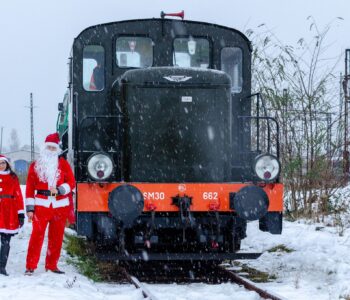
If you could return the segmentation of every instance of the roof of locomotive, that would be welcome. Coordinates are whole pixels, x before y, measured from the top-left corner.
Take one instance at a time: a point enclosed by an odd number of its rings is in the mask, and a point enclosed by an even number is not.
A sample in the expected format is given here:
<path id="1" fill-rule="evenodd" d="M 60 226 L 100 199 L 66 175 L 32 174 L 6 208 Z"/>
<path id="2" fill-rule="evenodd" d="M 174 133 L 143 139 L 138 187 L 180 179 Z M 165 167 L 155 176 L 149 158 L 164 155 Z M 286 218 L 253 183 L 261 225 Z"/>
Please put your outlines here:
<path id="1" fill-rule="evenodd" d="M 80 33 L 75 39 L 76 40 L 83 36 L 83 35 L 89 31 L 98 29 L 102 27 L 127 24 L 139 22 L 148 22 L 152 21 L 157 22 L 164 22 L 177 24 L 182 23 L 194 24 L 216 28 L 219 30 L 228 31 L 230 31 L 237 34 L 243 38 L 246 42 L 248 45 L 250 51 L 252 50 L 251 43 L 247 36 L 243 34 L 243 33 L 236 29 L 217 24 L 198 21 L 184 20 L 171 19 L 153 18 L 150 18 L 146 19 L 135 19 L 119 21 L 106 23 L 97 24 L 86 28 L 82 31 Z M 127 32 L 123 32 L 124 35 Z"/>

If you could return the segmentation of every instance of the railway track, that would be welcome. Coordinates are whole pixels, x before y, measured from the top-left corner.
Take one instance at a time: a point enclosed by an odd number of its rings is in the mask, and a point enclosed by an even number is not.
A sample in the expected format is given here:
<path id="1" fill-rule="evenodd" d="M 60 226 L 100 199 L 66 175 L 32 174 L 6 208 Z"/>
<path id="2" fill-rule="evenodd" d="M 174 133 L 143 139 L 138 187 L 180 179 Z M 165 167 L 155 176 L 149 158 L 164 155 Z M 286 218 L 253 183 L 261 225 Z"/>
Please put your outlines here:
<path id="1" fill-rule="evenodd" d="M 122 273 L 123 271 L 123 275 L 124 275 L 126 280 L 133 285 L 138 289 L 140 289 L 142 294 L 145 299 L 150 300 L 159 300 L 159 298 L 158 298 L 151 293 L 145 286 L 145 285 L 140 282 L 136 277 L 129 274 L 125 268 L 121 268 Z"/>
<path id="2" fill-rule="evenodd" d="M 168 267 L 162 270 L 158 265 L 151 269 L 150 265 L 145 268 L 131 268 L 131 273 L 127 272 L 127 267 L 122 268 L 126 280 L 141 290 L 144 297 L 149 300 L 160 300 L 141 282 L 156 283 L 175 283 L 173 282 L 184 284 L 199 282 L 210 283 L 215 284 L 227 282 L 231 282 L 244 287 L 247 290 L 256 292 L 262 299 L 281 300 L 285 300 L 287 299 L 256 286 L 254 282 L 244 278 L 222 266 L 210 265 L 205 264 L 202 267 L 192 270 L 183 267 L 172 269 Z M 138 278 L 130 274 L 137 274 Z"/>
<path id="3" fill-rule="evenodd" d="M 274 295 L 274 294 L 266 290 L 260 288 L 256 286 L 253 282 L 238 275 L 233 272 L 228 270 L 223 267 L 219 266 L 217 266 L 218 271 L 219 275 L 220 273 L 224 273 L 230 280 L 232 282 L 236 283 L 236 284 L 244 286 L 244 288 L 250 291 L 253 291 L 259 294 L 259 295 L 262 299 L 281 300 L 288 300 L 278 295 Z"/>

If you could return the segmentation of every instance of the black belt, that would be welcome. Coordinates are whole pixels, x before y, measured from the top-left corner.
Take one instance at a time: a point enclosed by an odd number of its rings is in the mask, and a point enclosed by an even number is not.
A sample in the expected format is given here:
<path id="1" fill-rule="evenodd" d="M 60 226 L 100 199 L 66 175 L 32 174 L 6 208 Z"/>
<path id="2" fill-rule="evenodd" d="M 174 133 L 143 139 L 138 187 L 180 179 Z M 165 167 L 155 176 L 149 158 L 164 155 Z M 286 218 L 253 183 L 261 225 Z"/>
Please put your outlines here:
<path id="1" fill-rule="evenodd" d="M 37 194 L 47 196 L 52 196 L 54 197 L 58 195 L 57 193 L 53 193 L 49 190 L 37 190 Z"/>
<path id="2" fill-rule="evenodd" d="M 0 195 L 0 198 L 14 198 L 14 196 L 12 195 L 2 194 L 4 195 Z"/>

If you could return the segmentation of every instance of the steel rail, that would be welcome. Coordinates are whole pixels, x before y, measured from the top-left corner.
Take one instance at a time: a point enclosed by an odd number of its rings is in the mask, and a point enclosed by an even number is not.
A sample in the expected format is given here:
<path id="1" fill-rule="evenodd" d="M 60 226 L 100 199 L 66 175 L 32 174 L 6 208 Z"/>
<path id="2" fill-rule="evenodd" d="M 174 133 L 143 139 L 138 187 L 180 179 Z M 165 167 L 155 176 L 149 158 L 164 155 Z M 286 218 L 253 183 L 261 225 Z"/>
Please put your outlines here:
<path id="1" fill-rule="evenodd" d="M 233 282 L 238 284 L 244 286 L 247 290 L 254 291 L 259 294 L 260 297 L 264 299 L 279 300 L 287 300 L 287 299 L 281 296 L 272 294 L 273 293 L 268 292 L 268 291 L 258 287 L 251 281 L 240 276 L 228 270 L 221 266 L 218 266 L 219 271 L 223 273 L 230 278 Z"/>
<path id="2" fill-rule="evenodd" d="M 124 269 L 124 274 L 127 280 L 132 284 L 138 289 L 141 289 L 142 294 L 145 299 L 150 300 L 160 300 L 155 296 L 145 287 L 145 285 L 140 282 L 136 277 L 131 275 Z"/>

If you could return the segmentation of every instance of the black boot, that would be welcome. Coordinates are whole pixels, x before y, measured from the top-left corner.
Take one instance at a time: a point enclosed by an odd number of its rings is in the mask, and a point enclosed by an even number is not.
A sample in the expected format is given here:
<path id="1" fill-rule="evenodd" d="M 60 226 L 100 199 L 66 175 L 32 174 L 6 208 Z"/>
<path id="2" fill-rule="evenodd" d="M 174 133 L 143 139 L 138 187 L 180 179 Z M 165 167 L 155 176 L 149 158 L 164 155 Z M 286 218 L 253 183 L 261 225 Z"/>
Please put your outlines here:
<path id="1" fill-rule="evenodd" d="M 2 233 L 1 236 L 1 240 L 0 259 L 0 274 L 7 276 L 9 276 L 8 275 L 5 268 L 6 268 L 6 266 L 9 254 L 10 248 L 10 243 L 11 235 Z"/>
<path id="2" fill-rule="evenodd" d="M 5 276 L 9 276 L 9 274 L 7 273 L 5 268 L 0 268 L 0 274 Z"/>
<path id="3" fill-rule="evenodd" d="M 57 274 L 65 274 L 65 272 L 60 270 L 60 269 L 57 268 L 55 269 L 50 270 L 52 269 L 46 269 L 46 272 L 50 271 Z"/>
<path id="4" fill-rule="evenodd" d="M 29 276 L 33 275 L 34 271 L 35 270 L 30 269 L 26 269 L 25 273 L 23 274 Z"/>

